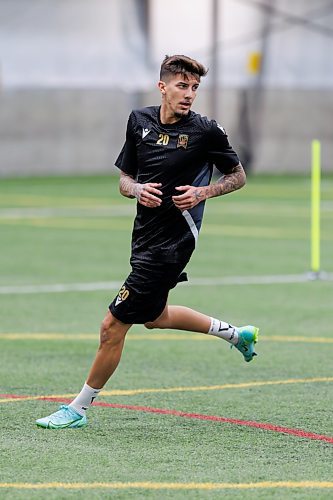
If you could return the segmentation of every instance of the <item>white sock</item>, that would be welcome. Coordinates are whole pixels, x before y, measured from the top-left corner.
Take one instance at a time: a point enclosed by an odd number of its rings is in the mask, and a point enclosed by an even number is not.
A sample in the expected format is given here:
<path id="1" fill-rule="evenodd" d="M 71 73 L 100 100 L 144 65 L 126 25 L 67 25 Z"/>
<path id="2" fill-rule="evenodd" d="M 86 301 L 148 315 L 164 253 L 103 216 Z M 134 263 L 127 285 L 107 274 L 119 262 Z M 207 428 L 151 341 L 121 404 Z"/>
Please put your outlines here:
<path id="1" fill-rule="evenodd" d="M 225 340 L 234 345 L 238 343 L 238 335 L 237 328 L 227 323 L 211 317 L 211 325 L 208 334 L 221 338 Z"/>
<path id="2" fill-rule="evenodd" d="M 94 400 L 98 395 L 101 389 L 95 389 L 91 387 L 85 383 L 81 391 L 78 395 L 69 405 L 71 407 L 78 413 L 81 415 L 84 415 L 89 406 L 93 403 Z"/>

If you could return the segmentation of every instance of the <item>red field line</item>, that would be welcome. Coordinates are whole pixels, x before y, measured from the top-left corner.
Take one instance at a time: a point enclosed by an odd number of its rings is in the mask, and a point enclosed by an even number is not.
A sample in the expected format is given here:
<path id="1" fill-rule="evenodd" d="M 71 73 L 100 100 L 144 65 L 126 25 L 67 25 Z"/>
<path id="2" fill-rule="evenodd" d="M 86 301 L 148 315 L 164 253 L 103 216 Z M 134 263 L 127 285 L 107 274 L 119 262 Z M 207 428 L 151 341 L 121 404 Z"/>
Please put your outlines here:
<path id="1" fill-rule="evenodd" d="M 291 435 L 302 438 L 324 441 L 333 444 L 333 437 L 310 432 L 267 423 L 263 423 L 249 420 L 245 420 L 216 416 L 194 413 L 190 413 L 177 410 L 166 409 L 144 406 L 143 406 L 98 402 L 94 402 L 93 406 L 108 407 L 118 409 L 123 409 L 135 411 L 139 411 L 164 415 L 168 415 L 187 418 L 225 423 L 250 427 Z M 71 401 L 60 398 L 44 397 L 42 396 L 37 398 L 41 400 L 67 403 Z M 11 398 L 24 399 L 26 396 L 8 394 L 0 394 L 0 398 Z"/>
<path id="2" fill-rule="evenodd" d="M 0 398 L 6 399 L 4 398 L 13 399 L 25 399 L 28 397 L 24 395 L 7 394 L 0 394 Z"/>
<path id="3" fill-rule="evenodd" d="M 235 425 L 240 425 L 262 429 L 276 432 L 289 434 L 304 438 L 325 441 L 333 444 L 333 437 L 318 434 L 297 429 L 288 428 L 286 427 L 246 420 L 207 415 L 203 414 L 191 413 L 175 410 L 164 409 L 142 406 L 125 405 L 96 402 L 96 406 L 103 406 L 115 408 L 133 410 L 181 417 L 188 418 L 211 421 L 234 424 Z"/>

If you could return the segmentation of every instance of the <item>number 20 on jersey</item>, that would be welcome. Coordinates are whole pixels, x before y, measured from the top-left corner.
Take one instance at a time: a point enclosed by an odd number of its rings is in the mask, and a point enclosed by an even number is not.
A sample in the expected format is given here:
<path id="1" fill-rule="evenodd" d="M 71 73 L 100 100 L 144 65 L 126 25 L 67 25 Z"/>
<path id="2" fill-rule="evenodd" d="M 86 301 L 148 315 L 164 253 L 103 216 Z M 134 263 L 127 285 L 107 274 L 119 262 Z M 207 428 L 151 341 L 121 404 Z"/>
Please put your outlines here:
<path id="1" fill-rule="evenodd" d="M 170 137 L 168 136 L 170 135 L 160 133 L 159 135 L 159 139 L 157 140 L 156 144 L 161 145 L 167 146 L 169 142 Z"/>

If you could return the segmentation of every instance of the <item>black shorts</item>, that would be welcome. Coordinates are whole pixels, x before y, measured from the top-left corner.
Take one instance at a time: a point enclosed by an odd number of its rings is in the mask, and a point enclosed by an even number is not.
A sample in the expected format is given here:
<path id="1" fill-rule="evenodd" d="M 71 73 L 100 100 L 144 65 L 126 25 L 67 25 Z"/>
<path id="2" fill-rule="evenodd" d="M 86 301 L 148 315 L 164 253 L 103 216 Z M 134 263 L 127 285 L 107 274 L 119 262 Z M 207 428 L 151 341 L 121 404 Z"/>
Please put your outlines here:
<path id="1" fill-rule="evenodd" d="M 159 317 L 163 311 L 167 302 L 169 290 L 173 288 L 181 281 L 187 281 L 187 275 L 183 271 L 186 264 L 136 261 L 132 261 L 132 270 L 119 292 L 109 307 L 112 314 L 120 321 L 127 324 L 142 324 L 153 321 Z"/>

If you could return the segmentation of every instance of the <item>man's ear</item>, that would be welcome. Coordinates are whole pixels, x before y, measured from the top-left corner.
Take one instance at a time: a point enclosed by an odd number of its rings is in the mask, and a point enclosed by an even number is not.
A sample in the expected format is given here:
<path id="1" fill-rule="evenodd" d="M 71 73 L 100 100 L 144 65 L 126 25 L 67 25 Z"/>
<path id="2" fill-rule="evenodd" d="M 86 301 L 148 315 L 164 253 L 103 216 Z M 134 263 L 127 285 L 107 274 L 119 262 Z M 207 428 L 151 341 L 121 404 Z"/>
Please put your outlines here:
<path id="1" fill-rule="evenodd" d="M 162 81 L 159 81 L 157 85 L 159 89 L 163 96 L 164 94 L 165 96 L 166 90 L 165 91 L 166 83 Z"/>

